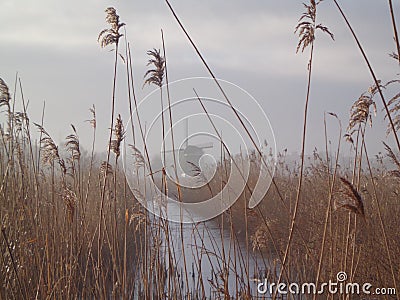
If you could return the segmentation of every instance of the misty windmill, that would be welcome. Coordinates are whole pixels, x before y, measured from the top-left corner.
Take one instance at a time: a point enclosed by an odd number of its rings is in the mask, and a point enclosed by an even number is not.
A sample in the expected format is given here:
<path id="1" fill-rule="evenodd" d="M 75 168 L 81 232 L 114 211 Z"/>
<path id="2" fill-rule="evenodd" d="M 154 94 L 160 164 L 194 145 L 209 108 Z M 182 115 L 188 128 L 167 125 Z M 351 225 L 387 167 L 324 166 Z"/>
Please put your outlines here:
<path id="1" fill-rule="evenodd" d="M 173 153 L 174 151 L 177 159 L 177 164 L 180 164 L 176 167 L 182 172 L 180 176 L 184 177 L 188 176 L 192 177 L 196 176 L 195 168 L 200 166 L 200 162 L 201 158 L 205 153 L 205 149 L 209 149 L 213 148 L 213 144 L 211 142 L 207 143 L 197 144 L 189 144 L 189 126 L 188 117 L 185 120 L 185 137 L 184 141 L 183 146 L 178 149 L 170 150 L 166 150 L 165 153 Z"/>

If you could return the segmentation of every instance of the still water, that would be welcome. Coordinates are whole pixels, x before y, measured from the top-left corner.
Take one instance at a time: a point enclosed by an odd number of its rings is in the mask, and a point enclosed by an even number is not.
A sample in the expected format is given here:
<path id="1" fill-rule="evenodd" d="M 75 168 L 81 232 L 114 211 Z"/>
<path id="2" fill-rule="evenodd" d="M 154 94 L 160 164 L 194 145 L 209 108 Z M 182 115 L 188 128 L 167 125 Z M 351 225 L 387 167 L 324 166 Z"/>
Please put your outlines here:
<path id="1" fill-rule="evenodd" d="M 169 240 L 164 234 L 163 241 L 163 248 L 166 253 L 170 248 L 173 256 L 173 266 L 169 266 L 166 260 L 167 269 L 173 268 L 173 273 L 181 286 L 181 290 L 187 299 L 224 299 L 224 291 L 229 291 L 230 299 L 241 299 L 243 294 L 250 295 L 254 299 L 264 299 L 257 292 L 257 286 L 260 279 L 267 277 L 273 269 L 272 262 L 257 250 L 253 250 L 251 241 L 246 242 L 246 234 L 238 234 L 237 229 L 232 229 L 227 222 L 221 222 L 222 218 L 229 218 L 226 214 L 213 220 L 195 223 L 183 223 L 169 222 Z M 169 206 L 169 213 L 179 209 Z M 188 218 L 188 215 L 182 214 L 183 219 Z"/>

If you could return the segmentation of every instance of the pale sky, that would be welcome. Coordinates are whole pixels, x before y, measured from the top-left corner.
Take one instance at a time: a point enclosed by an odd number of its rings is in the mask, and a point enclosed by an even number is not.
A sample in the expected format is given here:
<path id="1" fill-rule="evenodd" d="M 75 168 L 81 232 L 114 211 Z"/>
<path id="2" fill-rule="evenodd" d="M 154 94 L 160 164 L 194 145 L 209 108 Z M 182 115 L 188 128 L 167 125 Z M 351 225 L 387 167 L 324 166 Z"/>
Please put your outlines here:
<path id="1" fill-rule="evenodd" d="M 29 111 L 31 122 L 40 122 L 43 101 L 46 101 L 45 127 L 58 143 L 70 133 L 70 124 L 76 125 L 82 145 L 88 148 L 91 141 L 91 128 L 85 120 L 91 118 L 88 109 L 94 104 L 97 110 L 98 121 L 98 151 L 104 151 L 107 140 L 110 114 L 113 62 L 112 48 L 101 49 L 97 41 L 98 33 L 106 26 L 104 9 L 111 6 L 116 8 L 122 22 L 126 23 L 127 36 L 132 46 L 137 95 L 140 101 L 155 87 L 142 88 L 147 59 L 146 50 L 161 47 L 160 28 L 164 30 L 170 81 L 192 77 L 209 75 L 175 21 L 163 0 L 138 1 L 134 0 L 107 1 L 91 0 L 82 1 L 18 0 L 2 0 L 0 4 L 0 75 L 8 84 L 12 93 L 16 71 L 21 76 L 25 98 L 29 100 Z M 259 1 L 219 1 L 171 0 L 171 3 L 217 77 L 234 83 L 252 95 L 264 110 L 268 117 L 275 135 L 278 150 L 288 148 L 289 152 L 299 152 L 306 90 L 308 51 L 295 55 L 298 39 L 293 30 L 303 10 L 302 1 Z M 334 42 L 326 34 L 318 33 L 315 46 L 315 56 L 310 103 L 307 151 L 311 152 L 316 147 L 323 151 L 323 111 L 334 112 L 341 118 L 345 130 L 351 105 L 372 83 L 372 79 L 356 45 L 332 1 L 326 0 L 318 7 L 318 23 L 324 23 L 336 37 Z M 387 55 L 395 50 L 393 34 L 387 1 L 355 0 L 351 1 L 340 1 L 363 45 L 379 78 L 384 82 L 393 79 L 399 72 L 399 65 Z M 380 99 L 376 98 L 379 114 L 374 120 L 374 128 L 369 133 L 368 145 L 371 154 L 382 150 L 382 140 L 393 145 L 393 137 L 385 137 L 385 125 Z M 125 66 L 120 59 L 120 69 L 116 111 L 126 119 L 128 109 L 124 73 Z M 329 120 L 330 139 L 337 140 L 337 130 L 334 121 Z M 400 8 L 399 1 L 394 1 L 394 8 L 399 17 Z M 150 123 L 152 116 L 142 115 L 143 122 Z M 195 123 L 190 128 L 197 131 Z"/>

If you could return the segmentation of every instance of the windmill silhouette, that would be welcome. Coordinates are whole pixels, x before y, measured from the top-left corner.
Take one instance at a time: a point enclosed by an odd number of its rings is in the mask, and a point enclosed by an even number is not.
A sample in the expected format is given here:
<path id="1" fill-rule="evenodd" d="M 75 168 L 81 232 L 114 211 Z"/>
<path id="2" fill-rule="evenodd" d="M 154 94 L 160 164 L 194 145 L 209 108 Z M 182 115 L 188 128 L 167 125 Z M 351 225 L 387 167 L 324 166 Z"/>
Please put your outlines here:
<path id="1" fill-rule="evenodd" d="M 200 166 L 200 161 L 201 157 L 205 154 L 205 149 L 213 148 L 213 144 L 211 142 L 207 143 L 200 144 L 194 145 L 189 144 L 189 126 L 188 117 L 185 120 L 185 138 L 184 142 L 183 147 L 175 150 L 177 154 L 177 162 L 179 163 L 178 170 L 181 169 L 183 177 L 188 176 L 192 177 L 196 176 L 197 171 L 193 169 Z M 173 153 L 174 150 L 165 150 L 165 153 Z"/>

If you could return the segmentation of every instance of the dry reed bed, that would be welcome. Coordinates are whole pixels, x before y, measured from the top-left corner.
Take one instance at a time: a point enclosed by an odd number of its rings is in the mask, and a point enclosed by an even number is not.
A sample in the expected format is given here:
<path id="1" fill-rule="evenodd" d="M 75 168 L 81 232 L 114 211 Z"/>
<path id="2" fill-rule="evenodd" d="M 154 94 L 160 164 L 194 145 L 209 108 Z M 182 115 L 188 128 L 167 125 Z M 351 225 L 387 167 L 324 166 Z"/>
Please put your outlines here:
<path id="1" fill-rule="evenodd" d="M 195 299 L 251 299 L 254 283 L 250 281 L 249 257 L 255 253 L 262 257 L 263 263 L 256 272 L 265 272 L 271 281 L 304 282 L 322 282 L 335 278 L 337 272 L 346 271 L 352 282 L 370 282 L 373 286 L 396 287 L 400 279 L 399 192 L 400 165 L 397 151 L 386 145 L 385 156 L 377 157 L 377 167 L 372 167 L 365 142 L 366 126 L 372 122 L 376 97 L 381 100 L 388 124 L 388 134 L 393 135 L 399 152 L 397 133 L 400 125 L 398 92 L 389 101 L 383 96 L 382 89 L 397 88 L 400 81 L 396 79 L 384 84 L 378 80 L 355 34 L 338 2 L 334 1 L 355 39 L 370 71 L 374 84 L 352 105 L 350 122 L 344 136 L 354 147 L 352 166 L 339 166 L 340 147 L 326 158 L 315 153 L 307 165 L 303 150 L 300 161 L 294 166 L 285 162 L 284 155 L 280 155 L 275 178 L 263 202 L 253 210 L 246 208 L 250 191 L 257 179 L 257 169 L 265 162 L 255 144 L 256 162 L 248 181 L 248 187 L 233 206 L 221 216 L 204 225 L 206 230 L 217 223 L 221 230 L 221 241 L 227 231 L 231 248 L 240 255 L 233 257 L 211 237 L 216 246 L 206 250 L 202 244 L 206 234 L 193 227 L 194 252 L 185 253 L 183 225 L 179 229 L 181 247 L 172 244 L 176 228 L 164 220 L 148 214 L 132 195 L 121 169 L 121 146 L 126 134 L 121 117 L 115 112 L 117 72 L 120 53 L 124 57 L 128 87 L 128 103 L 131 114 L 137 103 L 134 87 L 130 46 L 121 30 L 124 26 L 113 7 L 106 10 L 107 29 L 100 32 L 99 39 L 101 47 L 114 47 L 115 52 L 110 127 L 106 160 L 96 159 L 96 114 L 94 105 L 90 110 L 91 118 L 89 122 L 93 129 L 93 145 L 89 155 L 82 155 L 77 129 L 73 126 L 63 145 L 57 145 L 42 123 L 32 125 L 28 117 L 21 81 L 17 77 L 13 93 L 0 78 L 0 106 L 5 119 L 0 128 L 0 200 L 1 238 L 0 299 L 17 298 L 48 299 L 52 298 Z M 329 29 L 316 21 L 319 2 L 311 0 L 296 27 L 299 37 L 298 50 L 310 49 L 307 94 L 304 113 L 302 149 L 305 150 L 309 97 L 316 32 L 321 31 L 334 38 Z M 167 99 L 163 99 L 164 84 L 168 87 L 168 76 L 163 33 L 161 50 L 154 49 L 148 52 L 150 69 L 145 75 L 145 84 L 154 84 L 160 91 L 161 112 L 168 99 L 168 117 L 162 114 L 163 136 L 167 127 L 172 127 L 169 93 Z M 198 200 L 217 192 L 226 180 L 226 161 L 218 166 L 216 179 L 199 191 Z M 168 1 L 166 3 L 212 77 L 213 73 Z M 211 260 L 217 258 L 212 266 L 212 278 L 202 277 L 201 260 Z M 136 108 L 138 127 L 133 129 L 137 138 L 145 140 L 139 113 Z M 334 113 L 324 116 L 336 119 L 339 129 L 337 137 L 340 145 L 343 135 L 341 122 Z M 36 146 L 31 139 L 33 127 L 39 130 L 40 142 Z M 143 163 L 150 162 L 146 143 L 142 155 Z M 191 272 L 186 261 L 191 255 L 196 259 Z M 159 184 L 165 188 L 171 183 L 162 176 Z M 178 187 L 177 194 L 194 197 L 185 190 Z M 382 160 L 387 158 L 394 164 L 388 170 Z M 15 111 L 16 100 L 21 102 L 23 111 Z M 228 104 L 232 105 L 216 81 Z M 393 17 L 393 29 L 397 38 L 396 26 Z M 391 55 L 398 60 L 399 52 Z M 125 53 L 121 52 L 123 38 Z M 232 286 L 231 275 L 237 283 Z M 391 17 L 395 13 L 390 5 Z M 211 290 L 206 290 L 208 280 Z M 255 157 L 244 157 L 253 161 Z M 396 39 L 397 50 L 400 42 Z M 193 285 L 190 276 L 197 284 Z"/>

